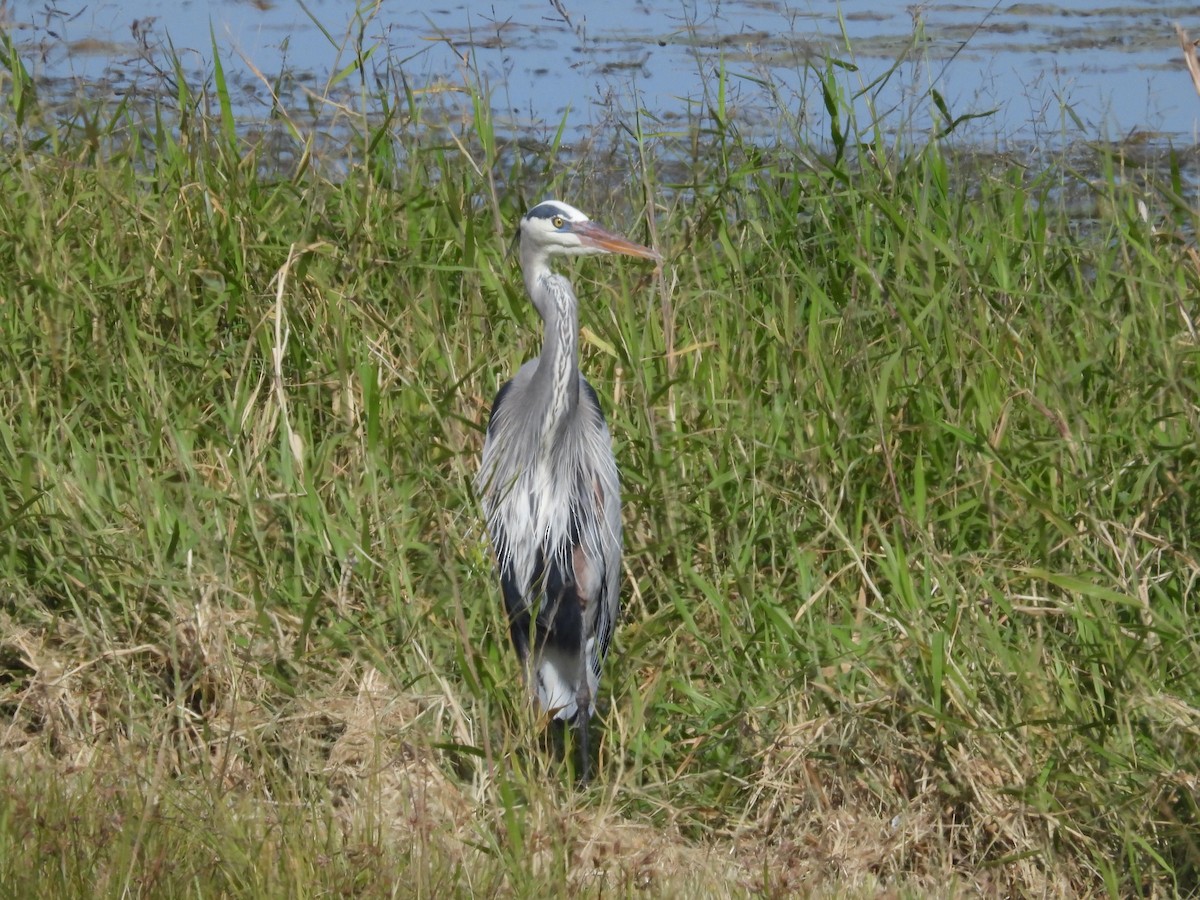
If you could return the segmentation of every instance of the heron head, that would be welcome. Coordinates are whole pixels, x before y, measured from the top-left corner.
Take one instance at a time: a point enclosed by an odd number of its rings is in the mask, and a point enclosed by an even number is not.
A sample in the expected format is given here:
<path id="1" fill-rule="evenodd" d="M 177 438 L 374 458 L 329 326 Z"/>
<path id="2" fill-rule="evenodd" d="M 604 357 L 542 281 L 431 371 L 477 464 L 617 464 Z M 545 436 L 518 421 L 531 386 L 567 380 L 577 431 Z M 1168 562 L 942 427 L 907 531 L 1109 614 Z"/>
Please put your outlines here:
<path id="1" fill-rule="evenodd" d="M 532 208 L 521 220 L 519 228 L 522 255 L 532 252 L 552 256 L 574 256 L 616 253 L 659 261 L 662 257 L 657 251 L 636 243 L 596 225 L 581 211 L 561 201 L 545 200 Z"/>

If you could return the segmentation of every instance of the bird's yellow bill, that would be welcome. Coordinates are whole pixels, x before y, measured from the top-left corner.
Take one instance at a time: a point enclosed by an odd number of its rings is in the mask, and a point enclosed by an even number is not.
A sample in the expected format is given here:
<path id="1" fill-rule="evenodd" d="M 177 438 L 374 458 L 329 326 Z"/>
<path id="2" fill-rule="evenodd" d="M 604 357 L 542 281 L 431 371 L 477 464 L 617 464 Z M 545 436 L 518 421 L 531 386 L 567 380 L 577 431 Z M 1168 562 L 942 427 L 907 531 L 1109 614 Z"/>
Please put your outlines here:
<path id="1" fill-rule="evenodd" d="M 576 224 L 570 229 L 586 244 L 610 252 L 662 262 L 662 256 L 656 250 L 632 241 L 622 236 L 609 231 L 590 221 Z"/>

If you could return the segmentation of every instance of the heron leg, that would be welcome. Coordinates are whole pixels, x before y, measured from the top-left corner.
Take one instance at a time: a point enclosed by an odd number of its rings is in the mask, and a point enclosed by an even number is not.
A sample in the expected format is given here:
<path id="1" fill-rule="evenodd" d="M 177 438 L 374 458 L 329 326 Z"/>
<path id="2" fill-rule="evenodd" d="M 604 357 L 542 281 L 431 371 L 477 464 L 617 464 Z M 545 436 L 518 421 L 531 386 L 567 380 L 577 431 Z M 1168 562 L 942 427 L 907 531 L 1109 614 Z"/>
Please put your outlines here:
<path id="1" fill-rule="evenodd" d="M 579 750 L 580 762 L 580 769 L 579 782 L 581 786 L 587 785 L 590 779 L 590 758 L 589 735 L 590 714 L 586 706 L 581 706 L 576 714 L 574 723 Z"/>
<path id="2" fill-rule="evenodd" d="M 591 699 L 586 672 L 581 679 L 581 686 L 576 693 L 577 712 L 574 718 L 574 723 L 580 757 L 580 785 L 586 785 L 590 780 L 590 761 L 589 729 L 591 714 Z"/>

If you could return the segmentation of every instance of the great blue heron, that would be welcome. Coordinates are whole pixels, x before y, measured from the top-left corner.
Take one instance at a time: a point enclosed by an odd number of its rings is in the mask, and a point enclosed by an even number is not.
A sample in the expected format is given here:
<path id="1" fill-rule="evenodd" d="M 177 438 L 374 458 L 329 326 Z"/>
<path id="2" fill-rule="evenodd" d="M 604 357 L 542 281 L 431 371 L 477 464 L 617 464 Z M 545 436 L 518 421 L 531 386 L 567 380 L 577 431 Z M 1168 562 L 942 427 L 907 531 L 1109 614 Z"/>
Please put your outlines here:
<path id="1" fill-rule="evenodd" d="M 595 708 L 600 674 L 619 609 L 621 530 L 619 480 L 609 432 L 595 391 L 578 370 L 578 305 L 570 281 L 550 270 L 551 257 L 617 253 L 660 261 L 658 252 L 603 229 L 574 207 L 549 199 L 533 207 L 519 222 L 520 259 L 526 289 L 544 324 L 543 351 L 500 388 L 491 410 L 476 486 L 482 499 L 500 577 L 512 642 L 525 668 L 529 688 L 545 712 L 575 727 L 581 760 L 580 780 L 586 783 L 589 773 L 588 725 Z"/>

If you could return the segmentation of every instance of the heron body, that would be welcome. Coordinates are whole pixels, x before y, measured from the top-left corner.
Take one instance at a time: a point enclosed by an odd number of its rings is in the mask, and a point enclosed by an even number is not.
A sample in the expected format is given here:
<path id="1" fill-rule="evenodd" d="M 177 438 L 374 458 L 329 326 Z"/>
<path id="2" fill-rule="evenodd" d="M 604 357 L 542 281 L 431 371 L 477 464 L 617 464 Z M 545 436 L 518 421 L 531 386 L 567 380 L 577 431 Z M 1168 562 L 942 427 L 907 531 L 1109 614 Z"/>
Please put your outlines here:
<path id="1" fill-rule="evenodd" d="M 573 206 L 548 200 L 531 209 L 520 222 L 520 256 L 525 286 L 545 325 L 542 352 L 500 388 L 492 407 L 477 481 L 499 572 L 512 643 L 525 666 L 531 693 L 546 713 L 575 726 L 581 757 L 581 779 L 587 781 L 589 765 L 587 727 L 595 708 L 601 671 L 618 613 L 621 551 L 620 485 L 610 434 L 595 391 L 578 368 L 578 304 L 569 280 L 549 269 L 551 257 L 615 253 L 659 260 L 658 253 L 598 227 Z"/>

